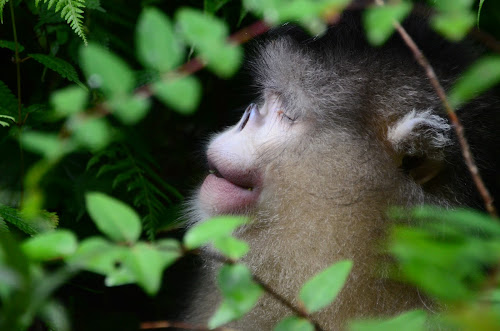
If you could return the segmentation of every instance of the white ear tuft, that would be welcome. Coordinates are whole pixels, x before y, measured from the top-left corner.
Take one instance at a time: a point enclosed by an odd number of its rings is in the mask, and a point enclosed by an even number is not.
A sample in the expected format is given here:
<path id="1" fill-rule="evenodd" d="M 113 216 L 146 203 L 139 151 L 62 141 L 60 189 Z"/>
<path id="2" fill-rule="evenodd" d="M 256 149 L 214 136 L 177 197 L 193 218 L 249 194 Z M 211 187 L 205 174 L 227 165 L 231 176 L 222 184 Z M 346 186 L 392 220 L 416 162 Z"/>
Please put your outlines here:
<path id="1" fill-rule="evenodd" d="M 430 109 L 420 112 L 413 110 L 395 123 L 388 129 L 387 138 L 392 145 L 395 151 L 412 155 L 417 154 L 442 154 L 438 151 L 452 143 L 449 134 L 451 127 L 444 118 L 434 114 Z"/>

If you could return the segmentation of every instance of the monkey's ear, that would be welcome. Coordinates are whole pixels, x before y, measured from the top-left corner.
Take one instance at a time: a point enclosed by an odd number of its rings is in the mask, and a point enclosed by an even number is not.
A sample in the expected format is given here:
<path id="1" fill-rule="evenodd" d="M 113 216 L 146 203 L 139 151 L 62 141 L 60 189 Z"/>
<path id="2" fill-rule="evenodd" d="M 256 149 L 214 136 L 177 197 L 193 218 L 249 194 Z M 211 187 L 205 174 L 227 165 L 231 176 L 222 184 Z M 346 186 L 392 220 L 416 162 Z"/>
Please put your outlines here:
<path id="1" fill-rule="evenodd" d="M 420 111 L 413 110 L 389 126 L 387 133 L 387 139 L 392 147 L 399 165 L 418 183 L 422 185 L 434 178 L 443 168 L 444 149 L 453 143 L 450 137 L 450 131 L 451 127 L 445 118 L 435 114 L 430 110 Z"/>

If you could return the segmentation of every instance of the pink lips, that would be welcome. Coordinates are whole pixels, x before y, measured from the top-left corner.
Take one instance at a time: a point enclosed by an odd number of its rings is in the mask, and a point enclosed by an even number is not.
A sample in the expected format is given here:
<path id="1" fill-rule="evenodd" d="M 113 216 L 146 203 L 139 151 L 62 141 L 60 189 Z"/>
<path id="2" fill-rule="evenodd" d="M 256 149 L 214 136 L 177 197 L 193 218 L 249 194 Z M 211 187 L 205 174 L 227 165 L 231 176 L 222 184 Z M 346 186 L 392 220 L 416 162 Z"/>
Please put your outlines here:
<path id="1" fill-rule="evenodd" d="M 200 195 L 202 202 L 210 206 L 216 214 L 233 214 L 243 211 L 257 202 L 260 193 L 258 187 L 258 181 L 255 175 L 243 172 L 235 171 L 222 171 L 218 169 L 219 176 L 212 174 L 208 175 L 202 185 Z"/>

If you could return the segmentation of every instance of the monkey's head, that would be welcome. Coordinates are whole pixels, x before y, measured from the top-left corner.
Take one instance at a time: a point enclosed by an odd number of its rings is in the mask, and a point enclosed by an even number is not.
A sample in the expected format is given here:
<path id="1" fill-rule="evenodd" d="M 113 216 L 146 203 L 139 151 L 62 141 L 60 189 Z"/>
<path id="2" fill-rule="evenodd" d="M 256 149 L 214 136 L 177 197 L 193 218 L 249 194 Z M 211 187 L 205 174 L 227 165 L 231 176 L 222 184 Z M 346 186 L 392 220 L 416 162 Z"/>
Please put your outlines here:
<path id="1" fill-rule="evenodd" d="M 210 171 L 199 191 L 193 207 L 202 218 L 223 214 L 244 214 L 269 219 L 288 212 L 287 217 L 298 217 L 289 210 L 304 210 L 302 215 L 312 214 L 329 207 L 329 219 L 342 209 L 350 215 L 367 208 L 374 212 L 384 210 L 391 204 L 409 205 L 441 200 L 449 188 L 438 187 L 442 183 L 440 175 L 447 164 L 445 159 L 453 148 L 453 139 L 446 117 L 441 111 L 441 105 L 422 71 L 412 58 L 411 53 L 401 54 L 402 50 L 393 46 L 368 53 L 365 45 L 361 46 L 359 41 L 348 41 L 339 36 L 301 42 L 287 35 L 273 39 L 260 49 L 258 57 L 251 63 L 260 91 L 260 97 L 246 109 L 239 122 L 211 139 L 206 152 Z"/>
<path id="2" fill-rule="evenodd" d="M 365 41 L 359 24 L 347 18 L 327 32 L 324 37 L 299 39 L 292 33 L 279 33 L 260 47 L 257 58 L 250 62 L 260 96 L 246 109 L 238 123 L 213 137 L 207 147 L 209 173 L 191 203 L 191 221 L 196 222 L 221 214 L 242 214 L 250 217 L 251 223 L 236 233 L 252 247 L 242 261 L 258 276 L 276 291 L 293 302 L 303 282 L 338 259 L 352 259 L 354 264 L 349 280 L 334 304 L 318 314 L 317 319 L 329 330 L 340 329 L 345 321 L 354 316 L 390 314 L 421 305 L 421 299 L 416 290 L 382 279 L 374 271 L 380 258 L 378 245 L 389 222 L 386 212 L 390 205 L 411 206 L 425 203 L 444 206 L 461 205 L 475 206 L 477 200 L 454 135 L 440 102 L 422 69 L 404 43 L 396 36 L 382 48 L 372 49 Z M 490 145 L 487 124 L 495 123 L 488 101 L 464 107 L 458 111 L 478 159 L 484 166 L 487 154 L 479 152 L 480 148 Z M 424 37 L 417 39 L 445 87 L 453 83 L 462 62 L 455 47 Z M 244 330 L 270 330 L 275 323 L 290 312 L 266 296 L 249 315 L 234 325 Z M 205 281 L 200 283 L 199 295 L 192 313 L 197 321 L 206 321 L 215 308 L 217 299 L 206 299 L 216 292 L 214 282 L 216 268 L 205 268 Z M 206 266 L 216 266 L 207 259 Z"/>

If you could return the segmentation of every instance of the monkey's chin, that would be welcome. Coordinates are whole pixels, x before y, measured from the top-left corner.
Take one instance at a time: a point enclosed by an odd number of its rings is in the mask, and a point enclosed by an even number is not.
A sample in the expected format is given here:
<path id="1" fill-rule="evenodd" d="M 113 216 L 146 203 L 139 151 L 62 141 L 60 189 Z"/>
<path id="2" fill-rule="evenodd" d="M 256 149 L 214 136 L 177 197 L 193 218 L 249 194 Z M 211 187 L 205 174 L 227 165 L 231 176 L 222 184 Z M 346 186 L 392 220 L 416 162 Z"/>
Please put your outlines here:
<path id="1" fill-rule="evenodd" d="M 210 207 L 211 211 L 214 215 L 221 214 L 235 214 L 243 212 L 257 203 L 259 195 L 259 190 L 246 188 L 236 185 L 222 177 L 218 177 L 213 174 L 209 174 L 204 181 L 201 187 L 199 197 L 202 204 Z"/>

